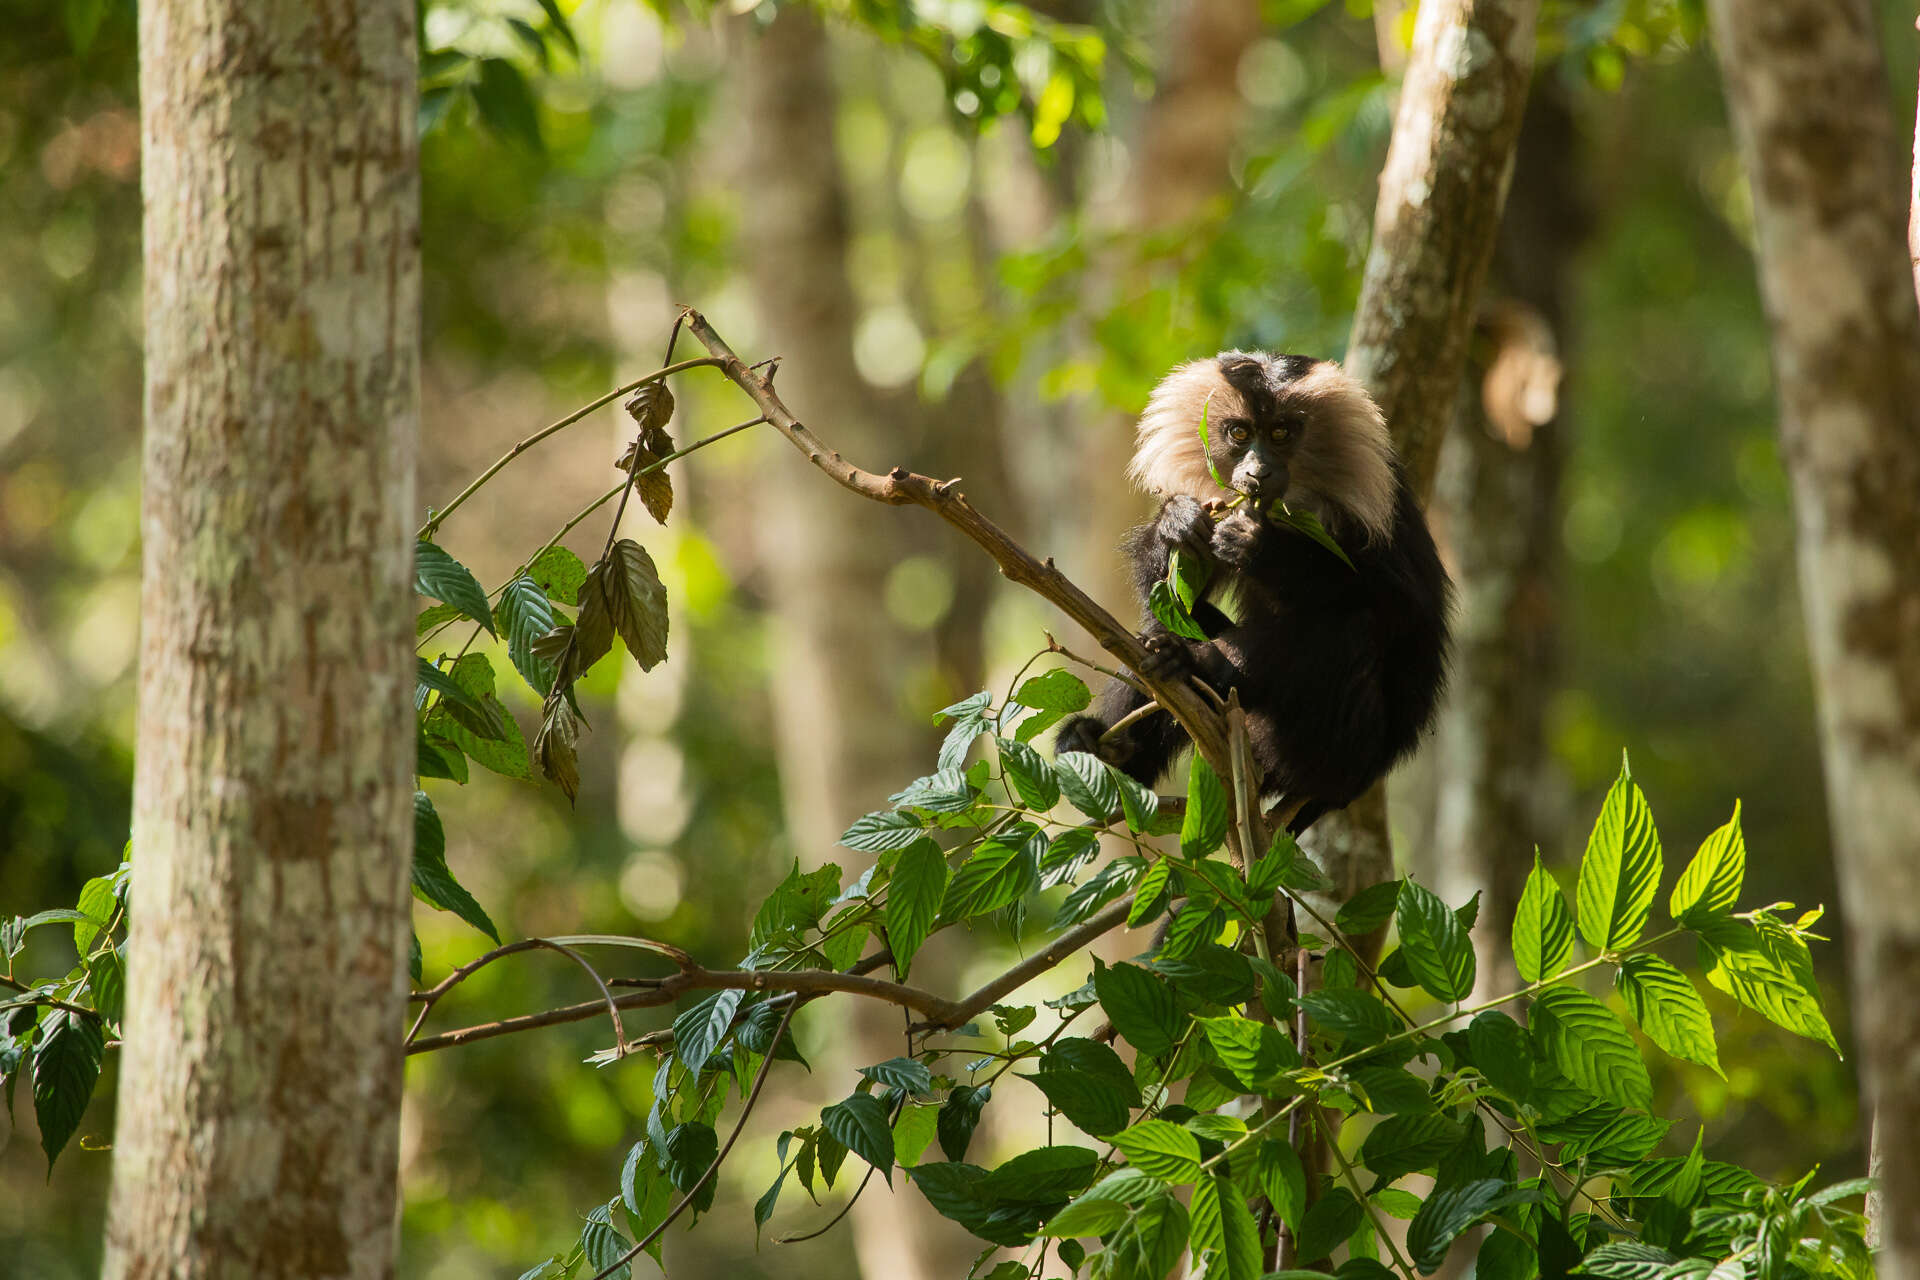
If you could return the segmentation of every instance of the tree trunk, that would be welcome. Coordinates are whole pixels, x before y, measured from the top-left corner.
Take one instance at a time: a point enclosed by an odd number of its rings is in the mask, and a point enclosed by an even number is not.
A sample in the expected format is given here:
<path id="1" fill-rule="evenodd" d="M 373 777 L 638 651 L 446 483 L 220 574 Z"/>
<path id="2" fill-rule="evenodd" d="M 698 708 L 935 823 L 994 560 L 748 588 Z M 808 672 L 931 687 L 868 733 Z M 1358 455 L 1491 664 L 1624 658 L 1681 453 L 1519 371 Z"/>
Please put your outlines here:
<path id="1" fill-rule="evenodd" d="M 293 0 L 151 0 L 140 8 L 145 226 L 146 421 L 143 584 L 129 985 L 106 1276 L 366 1277 L 392 1274 L 413 779 L 410 537 L 418 395 L 419 287 L 414 5 L 404 0 L 343 0 L 321 9 Z"/>
<path id="2" fill-rule="evenodd" d="M 1372 235 L 1345 366 L 1379 401 L 1415 493 L 1424 501 L 1432 490 L 1440 442 L 1453 412 L 1481 290 L 1493 251 L 1532 72 L 1538 0 L 1428 0 L 1419 10 L 1413 45 L 1380 184 Z M 1310 833 L 1310 847 L 1334 883 L 1334 903 L 1393 874 L 1383 783 L 1346 809 L 1323 818 Z"/>
<path id="3" fill-rule="evenodd" d="M 903 718 L 896 682 L 911 666 L 907 639 L 886 613 L 881 592 L 912 514 L 854 500 L 810 471 L 791 451 L 775 446 L 757 494 L 765 512 L 756 522 L 774 613 L 770 654 L 783 801 L 795 850 L 809 866 L 835 859 L 838 837 L 852 818 L 883 803 L 923 763 L 930 768 L 933 736 Z M 849 221 L 845 183 L 834 147 L 835 95 L 826 33 L 817 15 L 803 8 L 786 8 L 752 40 L 745 85 L 746 167 L 755 187 L 746 211 L 745 238 L 765 350 L 783 356 L 777 383 L 796 412 L 832 425 L 835 447 L 874 466 L 903 461 L 897 414 L 863 383 L 852 356 L 857 307 L 847 272 Z M 892 1280 L 917 1280 L 960 1273 L 978 1248 L 970 1236 L 934 1213 L 917 1192 L 900 1181 L 869 1185 L 851 1214 L 860 1274 Z M 836 1047 L 848 1067 L 904 1053 L 904 1024 L 896 1011 L 868 1002 Z"/>
<path id="4" fill-rule="evenodd" d="M 1514 180 L 1496 248 L 1493 272 L 1500 301 L 1487 309 L 1488 358 L 1475 361 L 1461 393 L 1459 422 L 1444 444 L 1434 503 L 1452 559 L 1460 595 L 1451 692 L 1438 729 L 1434 759 L 1437 792 L 1429 882 L 1452 904 L 1484 893 L 1474 937 L 1479 955 L 1477 988 L 1485 998 L 1520 986 L 1508 943 L 1513 913 L 1536 847 L 1552 843 L 1555 782 L 1545 739 L 1546 706 L 1559 674 L 1561 479 L 1569 447 L 1557 395 L 1572 261 L 1589 221 L 1575 174 L 1576 136 L 1565 95 L 1550 76 L 1535 88 L 1518 143 Z"/>
<path id="5" fill-rule="evenodd" d="M 1920 1278 L 1920 1044 L 1920 798 L 1920 396 L 1920 316 L 1905 238 L 1909 190 L 1870 4 L 1865 0 L 1712 0 L 1710 13 L 1737 142 L 1752 185 L 1761 291 L 1770 326 L 1780 405 L 1780 437 L 1796 506 L 1798 561 L 1818 703 L 1823 762 L 1846 923 L 1855 1033 L 1872 1114 L 1888 1139 L 1881 1148 L 1885 1212 L 1879 1273 L 1888 1280 Z"/>

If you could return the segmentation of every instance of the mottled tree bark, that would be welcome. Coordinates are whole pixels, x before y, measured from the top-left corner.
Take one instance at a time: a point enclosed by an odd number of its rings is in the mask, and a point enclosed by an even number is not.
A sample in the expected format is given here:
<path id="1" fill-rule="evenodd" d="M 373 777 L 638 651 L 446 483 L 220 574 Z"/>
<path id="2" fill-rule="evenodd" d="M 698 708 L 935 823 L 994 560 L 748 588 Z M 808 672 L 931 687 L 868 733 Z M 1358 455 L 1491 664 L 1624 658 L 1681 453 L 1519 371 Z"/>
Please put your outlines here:
<path id="1" fill-rule="evenodd" d="M 1429 883 L 1455 905 L 1483 891 L 1476 941 L 1481 999 L 1520 986 L 1508 943 L 1513 913 L 1536 846 L 1548 843 L 1555 826 L 1553 771 L 1545 739 L 1545 714 L 1559 671 L 1561 481 L 1569 446 L 1557 406 L 1571 264 L 1588 222 L 1575 171 L 1575 132 L 1565 96 L 1550 78 L 1535 89 L 1517 147 L 1514 182 L 1496 247 L 1493 287 L 1500 296 L 1482 326 L 1486 355 L 1472 362 L 1461 394 L 1458 424 L 1443 446 L 1434 504 L 1452 560 L 1459 593 L 1452 684 L 1435 742 L 1436 802 Z"/>
<path id="2" fill-rule="evenodd" d="M 1761 291 L 1772 333 L 1783 457 L 1792 483 L 1802 595 L 1816 685 L 1824 771 L 1847 929 L 1854 1031 L 1872 1115 L 1880 1126 L 1884 1213 L 1880 1274 L 1890 1280 L 1920 1278 L 1920 1050 L 1920 710 L 1920 315 L 1905 238 L 1910 191 L 1868 0 L 1712 0 L 1710 14 L 1736 138 L 1752 187 Z"/>
<path id="3" fill-rule="evenodd" d="M 1369 388 L 1385 414 L 1410 481 L 1423 502 L 1432 490 L 1440 442 L 1452 415 L 1483 282 L 1491 259 L 1531 78 L 1538 0 L 1431 0 L 1421 6 L 1376 206 L 1373 234 L 1345 366 Z M 1323 818 L 1310 833 L 1310 847 L 1336 886 L 1336 900 L 1393 875 L 1383 783 L 1346 809 Z"/>
<path id="4" fill-rule="evenodd" d="M 765 481 L 755 490 L 764 509 L 756 524 L 772 602 L 773 686 L 779 766 L 789 833 L 802 860 L 814 865 L 831 859 L 847 823 L 909 781 L 933 740 L 903 717 L 896 682 L 910 666 L 910 645 L 882 603 L 882 586 L 899 553 L 900 515 L 873 503 L 852 501 L 782 448 L 767 455 Z M 744 240 L 767 351 L 783 356 L 777 385 L 795 412 L 833 425 L 835 446 L 853 458 L 905 463 L 901 425 L 912 417 L 867 388 L 854 363 L 852 340 L 858 312 L 848 275 L 849 218 L 845 183 L 834 146 L 835 94 L 826 31 L 811 10 L 784 7 L 772 23 L 753 36 L 744 86 L 747 166 L 756 190 L 746 209 Z M 936 1215 L 904 1181 L 869 1186 L 851 1215 L 860 1274 L 892 1280 L 925 1280 L 956 1273 L 977 1250 L 964 1231 Z M 860 1010 L 839 1049 L 853 1066 L 878 1061 L 905 1051 L 900 1012 L 876 1005 Z"/>
<path id="5" fill-rule="evenodd" d="M 418 391 L 419 295 L 414 6 L 404 0 L 343 0 L 322 8 L 290 0 L 152 0 L 140 7 L 146 293 L 144 559 L 128 1012 L 105 1272 L 108 1276 L 369 1277 L 392 1274 L 413 779 L 410 554 Z"/>

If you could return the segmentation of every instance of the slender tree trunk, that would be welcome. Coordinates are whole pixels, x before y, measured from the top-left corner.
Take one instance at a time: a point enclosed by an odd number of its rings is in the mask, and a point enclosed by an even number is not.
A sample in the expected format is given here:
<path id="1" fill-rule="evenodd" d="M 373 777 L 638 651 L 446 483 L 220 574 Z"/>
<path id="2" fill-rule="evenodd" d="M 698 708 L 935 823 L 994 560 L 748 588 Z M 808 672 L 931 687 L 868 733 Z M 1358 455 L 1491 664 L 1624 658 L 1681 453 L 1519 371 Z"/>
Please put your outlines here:
<path id="1" fill-rule="evenodd" d="M 1432 846 L 1431 883 L 1453 904 L 1483 891 L 1476 939 L 1480 990 L 1489 995 L 1519 986 L 1508 943 L 1512 916 L 1536 847 L 1548 843 L 1555 825 L 1553 772 L 1545 741 L 1545 713 L 1559 670 L 1561 479 L 1569 446 L 1557 396 L 1572 258 L 1585 234 L 1587 211 L 1577 192 L 1575 129 L 1565 96 L 1550 76 L 1535 87 L 1518 142 L 1514 181 L 1497 243 L 1493 273 L 1501 301 L 1490 307 L 1482 328 L 1489 355 L 1474 362 L 1461 397 L 1459 423 L 1443 446 L 1435 505 L 1453 561 L 1460 594 L 1452 686 L 1433 752 L 1437 798 Z"/>
<path id="2" fill-rule="evenodd" d="M 413 775 L 409 517 L 414 501 L 419 289 L 414 6 L 407 0 L 345 0 L 320 8 L 293 0 L 151 0 L 140 7 L 145 223 L 146 422 L 143 592 L 128 1013 L 105 1274 L 109 1276 L 370 1277 L 392 1274 Z"/>
<path id="3" fill-rule="evenodd" d="M 769 456 L 757 523 L 774 611 L 772 667 L 779 763 L 789 832 L 803 861 L 814 865 L 834 859 L 837 839 L 852 817 L 883 804 L 923 760 L 930 766 L 932 737 L 903 718 L 895 683 L 910 666 L 908 640 L 886 615 L 881 592 L 904 531 L 902 512 L 849 500 L 783 449 Z M 796 411 L 834 424 L 835 446 L 857 459 L 900 460 L 902 416 L 866 387 L 855 366 L 851 342 L 858 313 L 847 272 L 849 221 L 845 184 L 834 148 L 835 95 L 826 32 L 816 14 L 803 8 L 787 8 L 753 37 L 745 86 L 746 164 L 756 186 L 747 207 L 745 240 L 767 351 L 783 356 L 778 385 Z M 851 1215 L 860 1273 L 885 1280 L 919 1280 L 959 1273 L 978 1248 L 960 1229 L 935 1214 L 903 1180 L 869 1186 Z M 904 1052 L 904 1024 L 897 1011 L 876 1006 L 860 1011 L 837 1049 L 858 1066 Z"/>
<path id="4" fill-rule="evenodd" d="M 1846 919 L 1855 1034 L 1872 1115 L 1890 1140 L 1881 1144 L 1884 1214 L 1880 1274 L 1890 1280 L 1920 1278 L 1920 1033 L 1920 728 L 1920 316 L 1905 238 L 1910 193 L 1868 0 L 1712 0 L 1710 14 L 1736 138 L 1752 185 L 1760 285 L 1772 333 L 1783 454 L 1794 492 L 1800 577 L 1818 700 L 1823 763 Z"/>
<path id="5" fill-rule="evenodd" d="M 1532 72 L 1538 0 L 1430 0 L 1421 6 L 1380 186 L 1370 247 L 1345 364 L 1368 387 L 1384 412 L 1411 483 L 1423 502 L 1432 490 L 1440 442 L 1453 412 L 1481 290 L 1493 251 Z M 1334 903 L 1393 874 L 1383 785 L 1378 785 L 1347 809 L 1325 817 L 1311 831 L 1309 845 L 1334 884 Z"/>

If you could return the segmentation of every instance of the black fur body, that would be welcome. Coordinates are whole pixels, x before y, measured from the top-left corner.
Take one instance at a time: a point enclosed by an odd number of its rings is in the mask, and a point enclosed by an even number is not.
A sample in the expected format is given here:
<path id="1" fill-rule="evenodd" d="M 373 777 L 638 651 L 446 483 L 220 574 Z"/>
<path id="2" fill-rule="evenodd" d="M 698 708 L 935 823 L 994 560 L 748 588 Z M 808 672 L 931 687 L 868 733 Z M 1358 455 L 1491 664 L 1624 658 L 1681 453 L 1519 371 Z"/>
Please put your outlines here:
<path id="1" fill-rule="evenodd" d="M 1451 587 L 1420 508 L 1393 457 L 1371 400 L 1335 366 L 1302 358 L 1231 354 L 1176 370 L 1168 383 L 1205 364 L 1220 368 L 1206 397 L 1217 469 L 1253 499 L 1216 521 L 1207 506 L 1228 496 L 1208 477 L 1205 486 L 1184 485 L 1166 497 L 1156 519 L 1131 531 L 1123 544 L 1141 598 L 1168 573 L 1169 553 L 1178 546 L 1209 570 L 1208 590 L 1192 612 L 1207 641 L 1182 640 L 1151 620 L 1142 638 L 1160 659 L 1160 675 L 1190 670 L 1223 695 L 1237 689 L 1264 791 L 1302 805 L 1289 825 L 1296 832 L 1355 799 L 1412 749 L 1432 723 L 1446 677 Z M 1149 714 L 1101 744 L 1107 729 L 1147 700 L 1118 680 L 1103 691 L 1092 712 L 1063 724 L 1058 748 L 1095 751 L 1146 785 L 1154 785 L 1188 741 L 1166 713 Z M 1279 498 L 1313 511 L 1352 561 L 1352 568 L 1309 536 L 1257 513 Z M 1141 426 L 1141 451 L 1149 449 L 1151 432 L 1193 431 L 1201 464 L 1197 427 L 1168 424 L 1159 392 Z M 1329 483 L 1357 474 L 1361 488 L 1345 494 Z M 1362 445 L 1321 437 L 1359 431 Z M 1216 603 L 1229 596 L 1233 617 Z M 1149 460 L 1166 473 L 1167 458 Z M 1311 456 L 1314 447 L 1340 456 Z"/>

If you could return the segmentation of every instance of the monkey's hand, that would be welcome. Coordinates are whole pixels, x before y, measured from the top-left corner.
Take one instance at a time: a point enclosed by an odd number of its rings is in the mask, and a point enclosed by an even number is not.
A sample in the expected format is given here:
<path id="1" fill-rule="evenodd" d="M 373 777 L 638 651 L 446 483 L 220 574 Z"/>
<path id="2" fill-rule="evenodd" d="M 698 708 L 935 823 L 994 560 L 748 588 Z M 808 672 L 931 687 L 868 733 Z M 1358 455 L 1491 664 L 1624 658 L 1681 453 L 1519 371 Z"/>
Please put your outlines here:
<path id="1" fill-rule="evenodd" d="M 1273 531 L 1267 522 L 1243 507 L 1230 514 L 1211 529 L 1210 554 L 1218 562 L 1240 570 L 1248 569 L 1258 557 Z"/>
<path id="2" fill-rule="evenodd" d="M 1205 506 L 1189 495 L 1176 494 L 1165 499 L 1155 525 L 1155 536 L 1167 554 L 1176 549 L 1183 550 L 1204 563 L 1212 557 L 1211 547 L 1215 531 L 1213 522 Z"/>
<path id="3" fill-rule="evenodd" d="M 1103 750 L 1100 741 L 1108 727 L 1098 716 L 1079 715 L 1066 720 L 1058 731 L 1055 743 L 1056 753 L 1075 751 L 1089 753 L 1115 764 L 1122 763 L 1116 744 Z"/>
<path id="4" fill-rule="evenodd" d="M 1165 631 L 1155 628 L 1141 634 L 1139 638 L 1148 651 L 1147 660 L 1140 664 L 1140 673 L 1149 679 L 1159 682 L 1168 682 L 1199 671 L 1199 667 L 1193 655 L 1189 641 Z"/>

